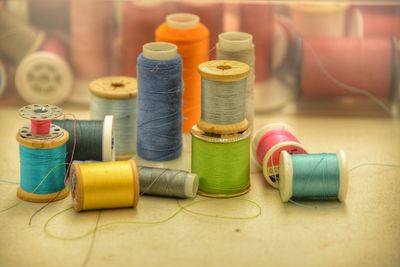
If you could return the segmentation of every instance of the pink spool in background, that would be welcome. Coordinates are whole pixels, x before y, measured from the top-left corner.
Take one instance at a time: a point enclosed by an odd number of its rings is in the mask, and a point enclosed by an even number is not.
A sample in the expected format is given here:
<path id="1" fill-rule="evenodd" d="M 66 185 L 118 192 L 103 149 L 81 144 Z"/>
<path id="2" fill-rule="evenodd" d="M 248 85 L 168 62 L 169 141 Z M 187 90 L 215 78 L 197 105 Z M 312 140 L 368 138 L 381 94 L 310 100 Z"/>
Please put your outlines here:
<path id="1" fill-rule="evenodd" d="M 264 81 L 270 78 L 271 74 L 272 49 L 274 33 L 274 23 L 273 17 L 274 9 L 272 5 L 268 4 L 241 4 L 239 9 L 240 19 L 240 31 L 252 34 L 255 47 L 255 74 L 256 82 Z"/>
<path id="2" fill-rule="evenodd" d="M 264 177 L 270 185 L 276 188 L 279 188 L 279 167 L 280 151 L 286 151 L 291 154 L 307 154 L 306 150 L 296 137 L 293 129 L 288 125 L 281 123 L 274 123 L 267 125 L 258 131 L 252 143 L 252 150 L 253 156 L 262 168 Z"/>
<path id="3" fill-rule="evenodd" d="M 395 35 L 399 37 L 400 35 L 400 11 L 396 12 L 382 11 L 378 11 L 370 9 L 364 9 L 356 8 L 351 11 L 349 16 L 348 23 L 348 35 L 355 37 L 365 38 L 370 37 L 378 37 L 389 38 Z"/>

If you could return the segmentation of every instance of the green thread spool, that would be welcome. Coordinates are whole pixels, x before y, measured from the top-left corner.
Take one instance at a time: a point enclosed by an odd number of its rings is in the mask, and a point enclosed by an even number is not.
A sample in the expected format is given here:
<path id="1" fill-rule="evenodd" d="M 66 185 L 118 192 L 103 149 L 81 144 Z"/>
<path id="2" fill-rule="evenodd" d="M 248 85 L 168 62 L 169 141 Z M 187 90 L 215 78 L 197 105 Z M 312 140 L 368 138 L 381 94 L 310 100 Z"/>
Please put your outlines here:
<path id="1" fill-rule="evenodd" d="M 220 198 L 235 197 L 247 193 L 250 189 L 249 163 L 250 135 L 249 129 L 241 133 L 224 135 L 207 133 L 201 130 L 196 125 L 191 129 L 192 139 L 192 163 L 191 172 L 199 175 L 199 194 L 204 196 Z"/>
<path id="2" fill-rule="evenodd" d="M 347 194 L 348 180 L 348 171 L 346 157 L 344 151 L 340 150 L 335 154 L 324 153 L 322 154 L 298 154 L 290 155 L 287 151 L 282 151 L 280 155 L 280 161 L 279 172 L 280 182 L 279 186 L 281 198 L 283 202 L 287 202 L 291 199 L 303 199 L 307 200 L 320 199 L 337 199 L 344 203 Z"/>

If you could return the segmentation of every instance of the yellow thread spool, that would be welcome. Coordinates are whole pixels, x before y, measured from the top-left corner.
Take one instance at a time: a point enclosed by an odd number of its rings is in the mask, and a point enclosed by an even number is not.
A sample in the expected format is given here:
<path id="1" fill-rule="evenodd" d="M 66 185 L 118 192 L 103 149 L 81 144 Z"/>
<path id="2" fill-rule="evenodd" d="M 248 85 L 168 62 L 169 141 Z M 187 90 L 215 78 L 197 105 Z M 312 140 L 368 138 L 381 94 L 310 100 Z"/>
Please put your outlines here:
<path id="1" fill-rule="evenodd" d="M 71 190 L 75 211 L 113 208 L 132 207 L 136 207 L 139 199 L 139 178 L 136 163 L 132 160 L 127 161 L 111 162 L 85 163 L 83 164 L 74 163 L 71 172 Z"/>

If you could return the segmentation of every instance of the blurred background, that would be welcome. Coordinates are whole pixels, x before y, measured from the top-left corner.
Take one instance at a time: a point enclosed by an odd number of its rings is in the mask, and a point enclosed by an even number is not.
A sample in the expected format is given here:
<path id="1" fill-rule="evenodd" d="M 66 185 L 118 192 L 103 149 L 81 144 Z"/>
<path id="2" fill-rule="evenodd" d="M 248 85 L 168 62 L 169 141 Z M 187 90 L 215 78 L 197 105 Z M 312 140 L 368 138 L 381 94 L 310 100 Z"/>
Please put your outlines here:
<path id="1" fill-rule="evenodd" d="M 88 83 L 94 79 L 107 75 L 119 75 L 136 76 L 136 59 L 142 49 L 142 45 L 155 40 L 154 31 L 165 19 L 166 15 L 176 12 L 187 12 L 197 14 L 210 31 L 210 59 L 215 59 L 215 47 L 220 33 L 227 31 L 241 31 L 253 34 L 256 56 L 255 72 L 256 78 L 254 107 L 257 115 L 280 112 L 313 115 L 389 116 L 398 118 L 399 98 L 399 55 L 398 38 L 400 34 L 400 3 L 392 1 L 244 1 L 144 1 L 62 0 L 2 0 L 0 4 L 0 105 L 21 105 L 28 103 L 72 104 L 84 106 L 89 105 Z"/>

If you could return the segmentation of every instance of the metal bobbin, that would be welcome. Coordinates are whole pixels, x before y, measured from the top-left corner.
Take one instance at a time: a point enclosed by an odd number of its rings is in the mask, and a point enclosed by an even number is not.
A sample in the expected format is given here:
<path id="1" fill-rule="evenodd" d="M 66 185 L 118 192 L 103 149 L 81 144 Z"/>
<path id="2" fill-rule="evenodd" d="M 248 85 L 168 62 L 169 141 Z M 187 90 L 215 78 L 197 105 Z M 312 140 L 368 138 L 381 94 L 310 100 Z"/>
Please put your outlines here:
<path id="1" fill-rule="evenodd" d="M 19 110 L 19 115 L 24 118 L 31 120 L 51 120 L 56 118 L 62 115 L 62 109 L 54 105 L 46 104 L 30 104 L 32 105 L 27 105 L 23 107 Z"/>

